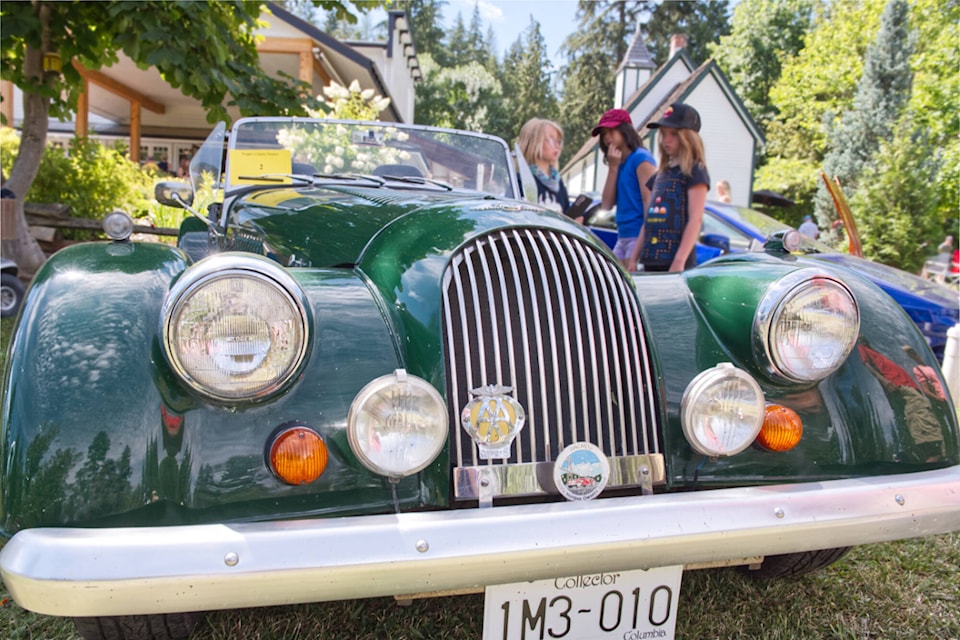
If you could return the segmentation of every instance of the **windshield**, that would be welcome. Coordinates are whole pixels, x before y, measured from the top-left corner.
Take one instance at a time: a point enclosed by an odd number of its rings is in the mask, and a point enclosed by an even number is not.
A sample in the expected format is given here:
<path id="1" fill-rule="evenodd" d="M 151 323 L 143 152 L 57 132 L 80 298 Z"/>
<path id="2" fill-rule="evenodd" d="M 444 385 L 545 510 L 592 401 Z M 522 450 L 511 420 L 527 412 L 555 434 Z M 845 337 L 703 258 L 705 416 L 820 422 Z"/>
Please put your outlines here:
<path id="1" fill-rule="evenodd" d="M 435 188 L 471 190 L 516 199 L 518 192 L 511 156 L 505 143 L 498 138 L 474 133 L 402 124 L 327 120 L 303 118 L 246 118 L 237 121 L 230 133 L 223 175 L 223 185 L 226 190 L 252 184 L 308 182 L 325 179 L 357 179 L 366 185 L 399 187 L 424 186 Z"/>

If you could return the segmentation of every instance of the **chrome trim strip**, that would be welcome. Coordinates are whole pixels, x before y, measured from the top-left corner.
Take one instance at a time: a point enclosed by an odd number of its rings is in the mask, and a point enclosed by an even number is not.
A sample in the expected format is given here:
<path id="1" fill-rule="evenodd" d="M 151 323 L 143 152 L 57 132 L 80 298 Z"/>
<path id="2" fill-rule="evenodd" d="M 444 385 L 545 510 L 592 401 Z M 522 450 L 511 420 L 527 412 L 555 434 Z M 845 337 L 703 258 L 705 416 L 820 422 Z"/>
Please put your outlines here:
<path id="1" fill-rule="evenodd" d="M 453 469 L 454 493 L 457 500 L 484 500 L 485 496 L 492 498 L 509 496 L 513 497 L 545 495 L 560 495 L 553 482 L 554 462 L 535 462 L 519 464 L 461 467 Z M 649 489 L 651 485 L 665 485 L 664 457 L 660 454 L 631 456 L 609 457 L 611 475 L 607 484 L 607 489 L 638 487 Z M 490 492 L 492 485 L 496 488 L 491 496 Z"/>
<path id="2" fill-rule="evenodd" d="M 591 573 L 717 561 L 888 541 L 960 531 L 960 465 L 929 472 L 842 480 L 505 507 L 290 521 L 163 527 L 95 529 L 49 528 L 18 532 L 0 552 L 0 578 L 19 605 L 39 613 L 63 616 L 104 616 L 225 609 L 419 593 Z"/>

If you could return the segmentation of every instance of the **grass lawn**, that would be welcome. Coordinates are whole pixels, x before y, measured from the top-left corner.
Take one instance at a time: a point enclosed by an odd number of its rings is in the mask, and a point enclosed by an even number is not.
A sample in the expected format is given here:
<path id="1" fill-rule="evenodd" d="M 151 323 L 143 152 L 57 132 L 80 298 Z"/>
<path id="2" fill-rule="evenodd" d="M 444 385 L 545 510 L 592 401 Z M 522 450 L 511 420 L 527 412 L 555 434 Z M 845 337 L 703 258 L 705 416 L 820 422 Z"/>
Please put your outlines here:
<path id="1" fill-rule="evenodd" d="M 853 640 L 960 640 L 960 532 L 938 536 L 858 547 L 839 562 L 817 573 L 794 579 L 762 582 L 748 579 L 735 569 L 718 569 L 687 572 L 683 577 L 676 638 L 683 640 L 733 639 L 776 640 L 848 639 Z M 212 612 L 193 635 L 196 640 L 410 640 L 479 639 L 482 631 L 483 595 L 441 597 L 400 607 L 390 598 Z M 14 603 L 0 582 L 0 638 L 12 640 L 72 640 L 78 638 L 71 621 L 32 614 Z M 13 320 L 1 320 L 0 325 L 3 365 Z"/>

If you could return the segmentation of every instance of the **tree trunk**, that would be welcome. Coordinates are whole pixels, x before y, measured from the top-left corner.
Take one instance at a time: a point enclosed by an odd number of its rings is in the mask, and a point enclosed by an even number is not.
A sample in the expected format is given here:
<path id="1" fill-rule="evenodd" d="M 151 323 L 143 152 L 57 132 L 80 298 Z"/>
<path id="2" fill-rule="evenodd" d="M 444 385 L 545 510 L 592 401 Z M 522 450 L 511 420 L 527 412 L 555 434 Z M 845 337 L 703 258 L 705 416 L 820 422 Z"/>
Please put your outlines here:
<path id="1" fill-rule="evenodd" d="M 46 258 L 39 245 L 29 232 L 23 209 L 23 201 L 38 172 L 47 137 L 50 99 L 42 96 L 38 91 L 25 87 L 23 91 L 23 118 L 19 151 L 5 185 L 17 196 L 16 217 L 16 239 L 2 241 L 0 252 L 14 260 L 25 277 L 32 277 L 44 262 Z M 44 83 L 43 59 L 44 53 L 49 47 L 49 7 L 44 3 L 38 3 L 38 14 L 42 27 L 42 45 L 40 49 L 26 46 L 23 71 L 39 85 Z"/>

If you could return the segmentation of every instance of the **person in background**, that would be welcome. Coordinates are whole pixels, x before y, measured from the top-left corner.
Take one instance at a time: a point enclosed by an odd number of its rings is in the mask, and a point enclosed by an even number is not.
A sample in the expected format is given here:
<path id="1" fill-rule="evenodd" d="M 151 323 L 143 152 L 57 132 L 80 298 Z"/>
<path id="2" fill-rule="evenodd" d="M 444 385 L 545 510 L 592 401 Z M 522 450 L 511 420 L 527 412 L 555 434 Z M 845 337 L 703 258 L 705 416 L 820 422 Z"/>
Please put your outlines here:
<path id="1" fill-rule="evenodd" d="M 177 173 L 177 177 L 183 179 L 190 179 L 190 158 L 186 155 L 181 155 L 179 158 Z"/>
<path id="2" fill-rule="evenodd" d="M 938 247 L 938 253 L 950 253 L 953 248 L 954 239 L 953 235 L 947 235 L 942 243 Z"/>
<path id="3" fill-rule="evenodd" d="M 605 112 L 592 132 L 592 136 L 599 136 L 599 145 L 609 169 L 602 193 L 601 205 L 605 210 L 616 206 L 616 220 L 618 237 L 613 252 L 622 266 L 629 271 L 636 271 L 636 260 L 631 258 L 644 221 L 645 206 L 650 200 L 649 179 L 656 173 L 656 162 L 652 154 L 645 148 L 628 112 L 621 109 L 613 109 Z"/>
<path id="4" fill-rule="evenodd" d="M 651 190 L 651 203 L 647 210 L 646 220 L 630 260 L 641 263 L 645 271 L 681 271 L 696 265 L 696 245 L 702 225 L 707 194 L 709 190 L 709 176 L 705 163 L 705 151 L 699 132 L 701 125 L 700 114 L 692 107 L 682 103 L 673 103 L 660 120 L 646 126 L 659 130 L 660 165 L 655 175 L 649 179 L 648 185 Z"/>
<path id="5" fill-rule="evenodd" d="M 570 203 L 566 188 L 559 174 L 559 158 L 563 145 L 564 136 L 561 127 L 556 123 L 546 119 L 534 118 L 527 121 L 521 128 L 517 142 L 524 157 L 536 181 L 538 196 L 537 200 L 540 205 L 557 212 L 566 213 Z"/>
<path id="6" fill-rule="evenodd" d="M 803 217 L 803 221 L 798 229 L 800 233 L 812 239 L 818 239 L 820 233 L 817 224 L 812 219 L 811 215 L 808 214 Z"/>
<path id="7" fill-rule="evenodd" d="M 731 203 L 732 201 L 730 185 L 727 180 L 719 180 L 716 185 L 717 201 L 724 203 Z"/>

